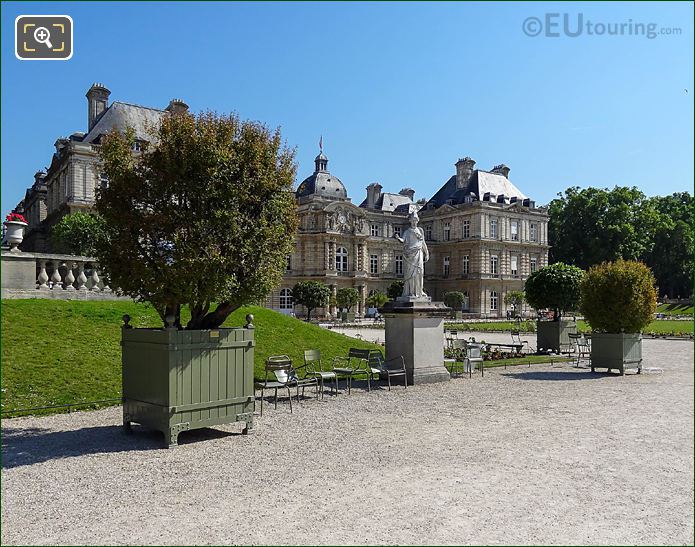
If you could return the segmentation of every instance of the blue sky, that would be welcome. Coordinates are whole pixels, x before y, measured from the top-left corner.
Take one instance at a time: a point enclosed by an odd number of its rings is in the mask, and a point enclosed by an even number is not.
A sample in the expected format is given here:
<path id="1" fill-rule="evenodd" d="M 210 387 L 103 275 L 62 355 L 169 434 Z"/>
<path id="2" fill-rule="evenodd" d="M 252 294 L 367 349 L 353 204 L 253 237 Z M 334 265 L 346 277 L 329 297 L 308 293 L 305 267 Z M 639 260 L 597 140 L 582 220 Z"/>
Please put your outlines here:
<path id="1" fill-rule="evenodd" d="M 636 185 L 650 196 L 693 189 L 693 3 L 269 3 L 89 3 L 2 2 L 2 208 L 4 214 L 21 199 L 36 170 L 49 165 L 56 138 L 87 129 L 85 93 L 93 81 L 104 82 L 112 92 L 111 99 L 164 108 L 172 97 L 181 97 L 195 110 L 231 111 L 281 127 L 286 142 L 297 149 L 298 182 L 311 173 L 321 134 L 332 174 L 342 178 L 354 203 L 362 202 L 367 184 L 378 180 L 388 192 L 411 186 L 419 197 L 430 197 L 453 172 L 456 159 L 469 155 L 485 170 L 503 162 L 511 167 L 510 180 L 542 204 L 569 186 Z M 14 18 L 20 14 L 71 14 L 75 27 L 75 55 L 68 62 L 20 61 L 14 57 Z M 652 39 L 639 35 L 608 36 L 584 33 L 577 37 L 561 36 L 527 36 L 521 28 L 528 17 L 538 17 L 543 25 L 547 13 L 569 14 L 573 29 L 578 15 L 594 24 L 653 23 L 660 29 L 678 27 L 681 34 L 659 35 Z"/>

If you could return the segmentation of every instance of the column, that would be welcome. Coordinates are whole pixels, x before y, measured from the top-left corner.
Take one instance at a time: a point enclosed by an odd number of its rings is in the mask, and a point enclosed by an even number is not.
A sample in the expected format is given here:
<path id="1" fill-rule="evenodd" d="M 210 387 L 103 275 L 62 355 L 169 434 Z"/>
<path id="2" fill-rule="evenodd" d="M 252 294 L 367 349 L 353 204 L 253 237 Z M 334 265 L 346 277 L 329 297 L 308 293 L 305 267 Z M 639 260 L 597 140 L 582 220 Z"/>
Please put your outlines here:
<path id="1" fill-rule="evenodd" d="M 329 311 L 332 317 L 335 318 L 336 316 L 337 311 L 335 303 L 335 299 L 337 291 L 337 288 L 335 284 L 331 284 L 333 285 L 330 285 L 331 293 L 331 302 Z"/>

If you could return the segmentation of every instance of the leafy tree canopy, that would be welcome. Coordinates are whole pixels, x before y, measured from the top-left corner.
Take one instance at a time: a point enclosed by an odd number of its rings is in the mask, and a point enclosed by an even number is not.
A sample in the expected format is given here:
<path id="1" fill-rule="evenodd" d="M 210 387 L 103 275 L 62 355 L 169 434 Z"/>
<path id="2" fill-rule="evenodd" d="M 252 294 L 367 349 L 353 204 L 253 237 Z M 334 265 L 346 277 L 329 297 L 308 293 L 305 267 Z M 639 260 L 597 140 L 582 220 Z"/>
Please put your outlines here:
<path id="1" fill-rule="evenodd" d="M 508 291 L 505 296 L 504 299 L 505 304 L 513 306 L 515 310 L 521 307 L 525 299 L 525 293 L 522 291 Z"/>
<path id="2" fill-rule="evenodd" d="M 307 310 L 307 320 L 310 320 L 313 309 L 325 306 L 328 302 L 331 295 L 331 289 L 325 284 L 318 281 L 304 281 L 296 284 L 292 290 L 292 296 L 296 304 L 303 305 Z"/>
<path id="3" fill-rule="evenodd" d="M 386 294 L 378 290 L 372 290 L 369 295 L 367 299 L 367 306 L 375 308 L 380 308 L 384 306 L 388 302 L 389 298 Z"/>
<path id="4" fill-rule="evenodd" d="M 336 290 L 336 301 L 337 305 L 341 308 L 345 308 L 348 313 L 352 307 L 358 303 L 359 299 L 359 293 L 357 289 L 353 287 L 344 287 Z"/>
<path id="5" fill-rule="evenodd" d="M 112 283 L 127 295 L 152 304 L 165 322 L 173 316 L 178 327 L 181 306 L 188 305 L 192 314 L 187 329 L 218 328 L 229 314 L 242 305 L 260 301 L 280 282 L 291 250 L 298 222 L 292 186 L 295 176 L 294 152 L 283 146 L 279 130 L 271 131 L 260 123 L 240 120 L 236 115 L 219 115 L 209 112 L 194 116 L 188 113 L 165 116 L 160 125 L 151 128 L 151 143 L 144 153 L 133 155 L 134 132 L 129 130 L 107 134 L 101 145 L 102 168 L 110 183 L 97 194 L 96 209 L 106 222 L 109 244 L 98 247 L 96 255 L 112 277 Z"/>
<path id="6" fill-rule="evenodd" d="M 581 280 L 581 312 L 594 331 L 610 333 L 637 333 L 650 323 L 656 310 L 656 292 L 653 273 L 644 263 L 619 260 L 611 263 L 604 263 L 591 267 Z"/>
<path id="7" fill-rule="evenodd" d="M 568 265 L 560 262 L 543 267 L 530 275 L 525 284 L 525 298 L 530 305 L 537 310 L 544 309 L 552 309 L 555 313 L 555 320 L 559 320 L 563 312 L 578 310 L 580 300 L 580 283 L 584 273 L 580 268 Z"/>
<path id="8" fill-rule="evenodd" d="M 61 253 L 91 257 L 95 256 L 97 247 L 106 244 L 107 235 L 105 222 L 100 215 L 82 212 L 78 212 L 64 216 L 52 229 L 51 234 L 53 246 L 56 252 Z"/>
<path id="9" fill-rule="evenodd" d="M 387 290 L 387 295 L 390 300 L 394 300 L 402 295 L 404 286 L 404 282 L 401 280 L 397 280 L 392 282 L 389 286 Z"/>

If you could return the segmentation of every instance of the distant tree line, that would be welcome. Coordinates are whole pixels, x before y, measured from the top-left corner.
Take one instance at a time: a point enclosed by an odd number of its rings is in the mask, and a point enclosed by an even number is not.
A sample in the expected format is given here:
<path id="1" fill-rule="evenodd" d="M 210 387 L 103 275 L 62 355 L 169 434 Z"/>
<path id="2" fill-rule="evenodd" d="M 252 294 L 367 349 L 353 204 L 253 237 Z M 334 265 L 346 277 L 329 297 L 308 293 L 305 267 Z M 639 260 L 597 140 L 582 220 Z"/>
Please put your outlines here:
<path id="1" fill-rule="evenodd" d="M 593 265 L 622 258 L 628 260 L 641 260 L 653 270 L 661 296 L 687 298 L 693 294 L 693 196 L 684 191 L 667 196 L 648 197 L 635 187 L 616 187 L 612 189 L 570 187 L 549 203 L 549 226 L 550 262 L 564 262 L 586 270 Z"/>

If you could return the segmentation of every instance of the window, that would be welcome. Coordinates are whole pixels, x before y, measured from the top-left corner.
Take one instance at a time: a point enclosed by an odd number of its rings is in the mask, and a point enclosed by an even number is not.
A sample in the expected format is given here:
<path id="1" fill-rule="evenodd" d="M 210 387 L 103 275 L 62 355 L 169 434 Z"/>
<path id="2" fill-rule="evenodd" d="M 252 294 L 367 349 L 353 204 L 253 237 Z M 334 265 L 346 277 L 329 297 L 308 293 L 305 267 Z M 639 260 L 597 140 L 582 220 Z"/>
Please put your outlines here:
<path id="1" fill-rule="evenodd" d="M 293 309 L 293 303 L 291 290 L 289 288 L 285 288 L 280 290 L 280 309 Z"/>
<path id="2" fill-rule="evenodd" d="M 511 274 L 515 276 L 518 275 L 518 258 L 516 255 L 512 255 L 511 258 Z"/>
<path id="3" fill-rule="evenodd" d="M 466 291 L 463 291 L 464 297 L 464 301 L 462 307 L 463 311 L 468 311 L 470 307 L 470 300 L 469 293 L 466 289 Z"/>
<path id="4" fill-rule="evenodd" d="M 432 240 L 432 227 L 431 225 L 427 225 L 426 227 L 425 225 L 425 239 L 428 240 Z"/>
<path id="5" fill-rule="evenodd" d="M 491 291 L 490 294 L 490 311 L 494 311 L 498 309 L 498 299 L 497 292 L 495 291 Z"/>
<path id="6" fill-rule="evenodd" d="M 490 272 L 493 276 L 498 274 L 498 256 L 494 255 L 493 254 L 490 258 Z"/>
<path id="7" fill-rule="evenodd" d="M 537 258 L 535 257 L 531 257 L 530 260 L 530 272 L 532 273 L 536 271 L 537 269 Z"/>
<path id="8" fill-rule="evenodd" d="M 347 250 L 343 247 L 339 247 L 336 252 L 336 270 L 340 272 L 344 272 L 348 271 L 348 254 Z"/>
<path id="9" fill-rule="evenodd" d="M 520 240 L 519 239 L 519 225 L 518 221 L 515 220 L 511 221 L 510 229 L 511 233 L 511 240 L 516 241 Z"/>
<path id="10" fill-rule="evenodd" d="M 470 236 L 470 220 L 465 220 L 463 221 L 462 230 L 462 237 L 465 238 L 469 238 Z"/>
<path id="11" fill-rule="evenodd" d="M 141 142 L 137 140 L 134 143 L 132 148 L 134 152 L 138 152 L 142 151 L 143 147 Z"/>
<path id="12" fill-rule="evenodd" d="M 497 237 L 497 219 L 492 218 L 494 219 L 490 219 L 490 238 L 496 239 Z"/>
<path id="13" fill-rule="evenodd" d="M 370 274 L 378 274 L 378 255 L 370 255 Z"/>
<path id="14" fill-rule="evenodd" d="M 449 276 L 450 266 L 450 257 L 446 256 L 448 257 L 444 257 L 443 264 L 443 274 L 444 278 Z"/>
<path id="15" fill-rule="evenodd" d="M 401 237 L 401 226 L 395 226 L 394 229 L 394 235 L 400 237 Z"/>
<path id="16" fill-rule="evenodd" d="M 373 237 L 378 237 L 379 235 L 379 225 L 377 224 L 371 224 L 370 231 L 370 235 Z"/>
<path id="17" fill-rule="evenodd" d="M 286 265 L 286 271 L 290 271 L 292 270 L 291 259 L 291 255 L 289 255 L 287 256 Z"/>
<path id="18" fill-rule="evenodd" d="M 444 239 L 445 241 L 449 241 L 450 239 L 451 230 L 450 223 L 446 222 L 448 223 L 444 223 Z"/>
<path id="19" fill-rule="evenodd" d="M 462 273 L 464 274 L 468 274 L 470 270 L 470 259 L 469 255 L 464 255 L 462 261 Z"/>
<path id="20" fill-rule="evenodd" d="M 104 189 L 108 188 L 109 182 L 107 175 L 102 173 L 99 177 L 101 188 Z"/>
<path id="21" fill-rule="evenodd" d="M 395 258 L 395 272 L 398 276 L 403 274 L 403 256 L 401 255 L 396 255 Z"/>
<path id="22" fill-rule="evenodd" d="M 530 240 L 535 242 L 536 240 L 537 242 L 537 224 L 530 224 Z"/>

